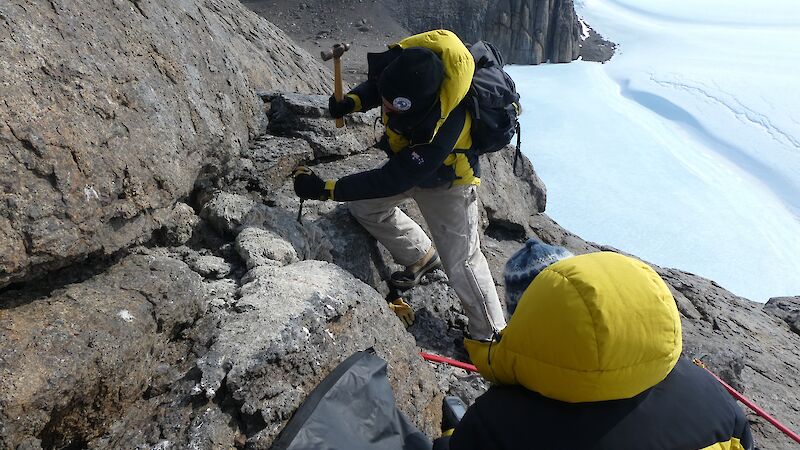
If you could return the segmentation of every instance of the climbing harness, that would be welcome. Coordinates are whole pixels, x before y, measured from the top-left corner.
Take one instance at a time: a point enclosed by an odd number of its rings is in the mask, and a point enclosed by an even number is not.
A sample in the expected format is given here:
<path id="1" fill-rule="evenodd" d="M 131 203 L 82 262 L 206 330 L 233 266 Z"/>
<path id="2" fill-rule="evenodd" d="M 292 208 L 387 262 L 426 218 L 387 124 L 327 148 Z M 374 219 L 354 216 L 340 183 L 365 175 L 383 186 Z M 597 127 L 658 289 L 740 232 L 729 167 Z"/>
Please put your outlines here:
<path id="1" fill-rule="evenodd" d="M 780 422 L 750 400 L 734 389 L 706 367 L 706 366 L 700 359 L 693 359 L 694 363 L 705 370 L 715 378 L 728 392 L 732 396 L 751 410 L 774 426 L 784 434 L 800 444 L 800 435 L 799 435 Z M 474 365 L 428 353 L 420 352 L 421 357 L 428 361 L 446 364 L 472 372 L 478 373 L 477 369 Z"/>

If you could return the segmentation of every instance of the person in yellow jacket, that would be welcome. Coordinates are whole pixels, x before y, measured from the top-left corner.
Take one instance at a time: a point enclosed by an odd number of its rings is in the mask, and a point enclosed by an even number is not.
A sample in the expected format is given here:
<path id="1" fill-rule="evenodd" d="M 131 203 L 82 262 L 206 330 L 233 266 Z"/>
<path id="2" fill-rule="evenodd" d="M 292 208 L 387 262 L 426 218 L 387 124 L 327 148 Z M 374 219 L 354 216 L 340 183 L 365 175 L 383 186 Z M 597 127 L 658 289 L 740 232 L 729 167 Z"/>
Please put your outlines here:
<path id="1" fill-rule="evenodd" d="M 354 217 L 389 250 L 395 261 L 407 269 L 392 274 L 391 283 L 402 290 L 417 284 L 424 274 L 442 264 L 469 320 L 468 329 L 472 339 L 487 340 L 505 327 L 505 318 L 486 259 L 481 251 L 478 229 L 479 217 L 476 189 L 480 183 L 478 153 L 473 149 L 471 132 L 472 118 L 463 102 L 471 85 L 476 63 L 468 49 L 454 33 L 444 30 L 436 30 L 409 37 L 389 46 L 387 52 L 368 54 L 368 79 L 354 89 L 340 102 L 331 97 L 329 108 L 333 118 L 381 107 L 385 132 L 378 146 L 387 153 L 389 160 L 378 168 L 344 177 L 338 180 L 323 180 L 307 168 L 295 171 L 294 188 L 298 196 L 305 199 L 347 201 Z M 420 227 L 397 207 L 407 199 L 415 200 L 427 223 L 437 248 Z"/>
<path id="2" fill-rule="evenodd" d="M 508 263 L 505 277 L 509 293 L 508 303 L 517 305 L 508 325 L 492 343 L 467 341 L 467 349 L 479 372 L 494 385 L 469 408 L 449 439 L 439 440 L 434 448 L 455 450 L 562 449 L 653 449 L 753 450 L 753 441 L 744 412 L 711 375 L 682 356 L 681 319 L 669 287 L 650 266 L 636 259 L 608 251 L 574 256 L 562 249 L 531 239 Z"/>

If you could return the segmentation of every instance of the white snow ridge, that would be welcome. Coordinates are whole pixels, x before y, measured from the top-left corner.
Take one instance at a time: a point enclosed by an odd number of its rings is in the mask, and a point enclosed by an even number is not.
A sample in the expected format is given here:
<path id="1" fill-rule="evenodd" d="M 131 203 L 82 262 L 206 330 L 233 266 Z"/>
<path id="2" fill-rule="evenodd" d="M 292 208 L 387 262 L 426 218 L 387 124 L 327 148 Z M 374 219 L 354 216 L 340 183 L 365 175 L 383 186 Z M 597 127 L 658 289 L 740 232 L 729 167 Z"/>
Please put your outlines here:
<path id="1" fill-rule="evenodd" d="M 607 64 L 581 62 L 509 68 L 523 97 L 523 149 L 548 187 L 548 213 L 561 225 L 588 240 L 605 243 L 637 255 L 656 264 L 682 269 L 712 279 L 735 293 L 760 302 L 776 296 L 800 295 L 800 90 L 796 81 L 800 66 L 800 54 L 795 47 L 800 38 L 800 9 L 796 0 L 742 1 L 712 0 L 587 0 L 576 3 L 580 14 L 592 28 L 619 45 L 621 51 Z"/>

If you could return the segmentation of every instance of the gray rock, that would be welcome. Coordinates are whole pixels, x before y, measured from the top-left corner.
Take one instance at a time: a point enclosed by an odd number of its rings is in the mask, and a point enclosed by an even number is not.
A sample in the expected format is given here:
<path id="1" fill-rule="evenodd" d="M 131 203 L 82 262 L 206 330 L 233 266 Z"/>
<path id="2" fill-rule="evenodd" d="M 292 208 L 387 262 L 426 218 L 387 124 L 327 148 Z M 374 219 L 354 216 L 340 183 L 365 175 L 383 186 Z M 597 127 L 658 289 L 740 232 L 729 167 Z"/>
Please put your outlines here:
<path id="1" fill-rule="evenodd" d="M 466 42 L 475 42 L 482 39 L 494 43 L 504 56 L 506 63 L 521 64 L 538 64 L 544 62 L 569 62 L 579 57 L 581 28 L 574 9 L 573 0 L 552 1 L 548 0 L 475 0 L 467 2 L 455 0 L 443 0 L 437 3 L 437 8 L 430 8 L 426 2 L 419 0 L 401 2 L 387 2 L 387 6 L 394 12 L 395 17 L 411 31 L 416 33 L 441 28 L 451 29 Z"/>
<path id="2" fill-rule="evenodd" d="M 177 202 L 174 206 L 168 219 L 170 223 L 161 230 L 164 236 L 164 244 L 172 246 L 180 246 L 186 244 L 193 236 L 200 219 L 198 217 L 190 206 L 181 202 Z"/>
<path id="3" fill-rule="evenodd" d="M 210 306 L 216 308 L 223 308 L 232 305 L 237 298 L 238 286 L 237 280 L 227 278 L 219 280 L 209 280 L 205 282 L 206 296 Z"/>
<path id="4" fill-rule="evenodd" d="M 581 59 L 585 61 L 602 62 L 609 61 L 615 53 L 617 45 L 614 43 L 606 39 L 592 28 L 588 26 L 588 37 L 581 43 L 580 53 Z"/>
<path id="5" fill-rule="evenodd" d="M 287 241 L 273 231 L 251 227 L 243 229 L 238 235 L 236 239 L 236 250 L 245 262 L 248 269 L 263 265 L 282 266 L 296 262 L 299 260 L 296 252 L 292 244 Z"/>
<path id="6" fill-rule="evenodd" d="M 257 205 L 244 220 L 246 225 L 265 229 L 280 237 L 285 241 L 291 244 L 298 258 L 302 260 L 312 259 L 330 261 L 331 245 L 322 231 L 312 223 L 307 222 L 299 223 L 295 215 L 281 208 Z"/>
<path id="7" fill-rule="evenodd" d="M 211 255 L 198 255 L 193 257 L 187 258 L 186 262 L 192 270 L 196 272 L 205 278 L 218 279 L 224 278 L 230 273 L 232 268 L 230 264 L 220 257 Z"/>
<path id="8" fill-rule="evenodd" d="M 299 223 L 294 215 L 282 208 L 265 206 L 241 195 L 218 192 L 203 208 L 200 216 L 209 221 L 211 225 L 223 234 L 236 235 L 245 227 L 256 227 L 271 231 L 290 243 L 299 259 L 307 259 L 330 260 L 330 244 L 320 230 L 311 223 Z M 286 194 L 287 198 L 293 196 L 293 194 Z M 287 180 L 287 185 L 292 183 Z"/>
<path id="9" fill-rule="evenodd" d="M 201 211 L 200 216 L 211 224 L 219 233 L 235 235 L 244 223 L 247 216 L 253 211 L 257 204 L 250 199 L 240 195 L 223 192 L 218 192 L 209 202 L 204 205 Z"/>
<path id="10" fill-rule="evenodd" d="M 0 110 L 0 179 L 4 184 L 0 212 L 0 287 L 71 264 L 90 254 L 109 255 L 132 244 L 148 240 L 154 230 L 162 227 L 175 201 L 190 194 L 197 174 L 202 168 L 233 157 L 266 126 L 262 101 L 254 94 L 258 90 L 286 89 L 303 92 L 329 92 L 330 75 L 314 58 L 291 42 L 282 32 L 235 1 L 223 0 L 210 4 L 193 0 L 181 2 L 112 2 L 90 8 L 76 0 L 61 1 L 56 4 L 11 0 L 3 10 L 4 25 L 0 31 L 0 77 L 3 81 L 3 106 Z M 91 27 L 84 24 L 115 24 L 109 27 Z"/>
<path id="11" fill-rule="evenodd" d="M 478 191 L 480 199 L 490 224 L 504 229 L 513 235 L 523 238 L 531 233 L 530 222 L 532 216 L 545 211 L 546 203 L 546 187 L 536 174 L 529 159 L 523 155 L 519 156 L 515 172 L 513 161 L 515 150 L 510 146 L 497 152 L 484 155 L 481 162 L 481 185 Z"/>
<path id="12" fill-rule="evenodd" d="M 105 273 L 85 282 L 70 286 L 39 298 L 33 293 L 6 292 L 0 298 L 3 312 L 0 316 L 0 409 L 0 448 L 12 448 L 35 437 L 47 448 L 60 448 L 87 442 L 103 433 L 106 424 L 122 415 L 126 408 L 139 400 L 148 387 L 157 367 L 164 362 L 171 363 L 170 351 L 185 329 L 204 313 L 203 289 L 200 277 L 181 262 L 173 259 L 137 255 L 126 258 Z"/>
<path id="13" fill-rule="evenodd" d="M 236 310 L 223 319 L 219 334 L 207 355 L 197 361 L 202 373 L 201 389 L 211 398 L 225 388 L 239 404 L 241 414 L 258 415 L 263 419 L 264 427 L 248 437 L 248 444 L 256 448 L 267 448 L 291 415 L 314 386 L 342 360 L 357 350 L 374 347 L 380 356 L 389 361 L 389 377 L 400 409 L 414 422 L 432 436 L 438 429 L 441 394 L 437 390 L 433 373 L 417 354 L 413 341 L 375 291 L 332 264 L 316 261 L 306 261 L 283 267 L 260 266 L 249 272 L 244 280 Z"/>
<path id="14" fill-rule="evenodd" d="M 783 297 L 771 298 L 764 307 L 764 311 L 785 321 L 789 326 L 791 330 L 800 335 L 800 296 L 796 296 L 794 297 Z"/>
<path id="15" fill-rule="evenodd" d="M 316 158 L 321 158 L 335 156 L 340 157 L 363 152 L 374 144 L 382 132 L 382 128 L 374 128 L 375 120 L 378 116 L 377 109 L 364 113 L 355 113 L 347 116 L 345 127 L 338 130 L 335 126 L 335 121 L 327 114 L 328 96 L 299 94 L 280 94 L 272 99 L 269 115 L 269 129 L 272 133 L 305 139 L 310 145 Z"/>
<path id="16" fill-rule="evenodd" d="M 289 138 L 265 135 L 254 142 L 247 150 L 242 152 L 242 157 L 251 163 L 238 165 L 238 178 L 249 181 L 244 187 L 249 190 L 256 188 L 261 192 L 268 193 L 280 187 L 290 176 L 293 169 L 299 165 L 308 163 L 314 159 L 314 153 L 307 141 L 297 138 Z"/>

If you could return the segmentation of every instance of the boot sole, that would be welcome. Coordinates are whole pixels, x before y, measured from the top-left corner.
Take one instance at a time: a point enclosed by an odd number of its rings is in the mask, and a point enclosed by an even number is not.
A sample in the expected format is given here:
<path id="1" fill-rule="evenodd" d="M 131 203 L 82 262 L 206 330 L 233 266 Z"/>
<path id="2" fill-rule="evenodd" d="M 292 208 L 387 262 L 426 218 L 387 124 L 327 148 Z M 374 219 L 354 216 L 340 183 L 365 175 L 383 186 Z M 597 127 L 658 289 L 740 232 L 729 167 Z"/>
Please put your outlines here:
<path id="1" fill-rule="evenodd" d="M 395 272 L 391 275 L 390 282 L 393 286 L 399 289 L 408 289 L 417 285 L 423 276 L 431 271 L 442 267 L 438 252 L 429 262 L 418 271 L 412 275 L 405 271 L 401 271 Z M 401 279 L 397 279 L 400 277 L 404 277 Z"/>

